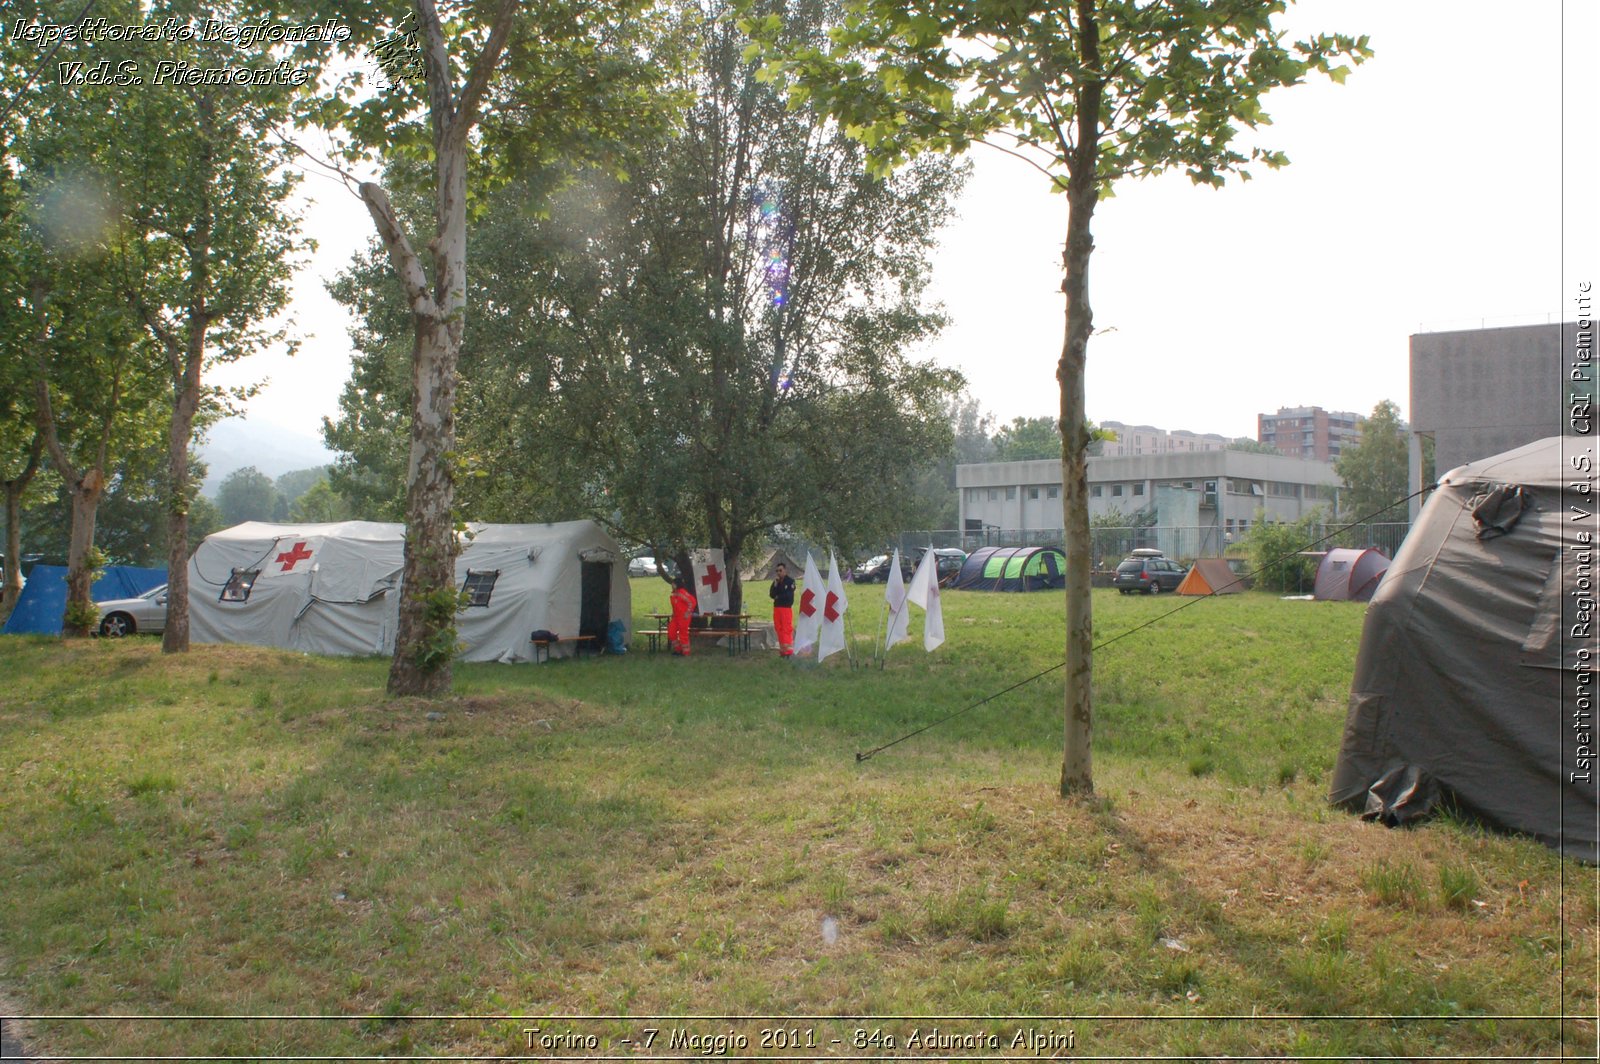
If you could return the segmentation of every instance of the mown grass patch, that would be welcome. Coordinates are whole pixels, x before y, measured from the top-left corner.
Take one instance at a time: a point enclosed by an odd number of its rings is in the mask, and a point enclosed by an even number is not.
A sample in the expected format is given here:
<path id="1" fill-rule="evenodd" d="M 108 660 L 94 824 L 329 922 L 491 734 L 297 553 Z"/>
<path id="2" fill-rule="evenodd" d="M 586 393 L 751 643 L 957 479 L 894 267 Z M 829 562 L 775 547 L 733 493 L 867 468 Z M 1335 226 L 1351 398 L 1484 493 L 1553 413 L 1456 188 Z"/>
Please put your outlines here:
<path id="1" fill-rule="evenodd" d="M 1059 661 L 1059 598 L 951 593 L 944 599 L 949 643 L 936 654 L 896 647 L 885 669 L 703 653 L 687 660 L 641 654 L 530 667 L 460 666 L 454 696 L 437 702 L 386 699 L 384 661 L 322 659 L 257 648 L 206 647 L 169 659 L 150 641 L 7 640 L 0 650 L 0 822 L 13 869 L 0 919 L 4 983 L 39 1014 L 370 1015 L 360 1022 L 43 1023 L 49 1048 L 88 1055 L 525 1053 L 519 1021 L 422 1021 L 417 1015 L 723 1014 L 1266 1015 L 1301 1019 L 1180 1023 L 1086 1020 L 1076 1025 L 1077 1054 L 1538 1055 L 1560 1045 L 1557 1022 L 1500 1019 L 1585 1011 L 1594 996 L 1594 874 L 1534 845 L 1448 819 L 1395 833 L 1328 809 L 1322 798 L 1338 742 L 1361 608 L 1246 595 L 1204 604 L 1097 654 L 1096 802 L 1058 800 L 1060 672 L 861 763 L 854 757 Z M 1127 631 L 1173 603 L 1097 597 L 1099 638 Z M 872 620 L 875 590 L 856 588 L 850 616 Z M 1567 1025 L 1568 1048 L 1593 1047 L 1593 1028 Z M 641 580 L 635 608 L 648 613 L 653 587 Z"/>

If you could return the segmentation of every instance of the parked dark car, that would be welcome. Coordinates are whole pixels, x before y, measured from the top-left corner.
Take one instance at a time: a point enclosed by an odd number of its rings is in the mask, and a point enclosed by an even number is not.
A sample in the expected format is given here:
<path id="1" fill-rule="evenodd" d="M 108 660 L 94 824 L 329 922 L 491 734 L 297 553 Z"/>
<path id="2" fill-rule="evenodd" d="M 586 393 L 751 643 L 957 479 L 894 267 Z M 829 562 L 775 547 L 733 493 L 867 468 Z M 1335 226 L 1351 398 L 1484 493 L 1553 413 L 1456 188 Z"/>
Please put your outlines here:
<path id="1" fill-rule="evenodd" d="M 955 548 L 934 548 L 936 572 L 940 586 L 947 586 L 954 581 L 968 557 L 965 551 Z M 916 563 L 920 564 L 926 548 L 917 553 Z"/>
<path id="2" fill-rule="evenodd" d="M 1140 593 L 1151 594 L 1175 590 L 1189 572 L 1186 568 L 1165 558 L 1159 550 L 1149 549 L 1139 549 L 1134 551 L 1118 565 L 1111 585 L 1124 594 Z"/>
<path id="3" fill-rule="evenodd" d="M 886 583 L 893 559 L 892 553 L 873 557 L 857 566 L 853 571 L 853 581 L 860 583 Z M 914 572 L 914 566 L 908 558 L 902 556 L 900 562 L 903 580 L 909 581 Z"/>

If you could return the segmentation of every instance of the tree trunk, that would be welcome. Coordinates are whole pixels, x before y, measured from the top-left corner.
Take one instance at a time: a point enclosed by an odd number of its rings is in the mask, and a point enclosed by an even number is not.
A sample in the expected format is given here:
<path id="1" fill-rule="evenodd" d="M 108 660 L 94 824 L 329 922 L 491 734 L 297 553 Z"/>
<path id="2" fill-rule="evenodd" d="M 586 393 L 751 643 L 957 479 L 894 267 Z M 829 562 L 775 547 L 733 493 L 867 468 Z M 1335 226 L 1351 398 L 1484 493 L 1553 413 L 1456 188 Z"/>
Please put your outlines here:
<path id="1" fill-rule="evenodd" d="M 69 542 L 66 607 L 63 616 L 63 636 L 69 638 L 87 637 L 93 634 L 94 628 L 92 587 L 94 574 L 91 560 L 98 503 L 103 493 L 105 482 L 104 474 L 97 468 L 86 471 L 80 480 L 71 485 L 71 520 Z"/>
<path id="2" fill-rule="evenodd" d="M 14 608 L 22 589 L 21 566 L 21 500 L 38 469 L 44 449 L 43 434 L 36 430 L 28 461 L 21 474 L 4 482 L 6 533 L 3 573 L 3 585 L 0 589 L 0 624 L 4 623 Z"/>
<path id="3" fill-rule="evenodd" d="M 741 550 L 739 545 L 724 546 L 724 562 L 729 589 L 729 599 L 728 612 L 734 614 L 743 613 L 742 606 L 743 583 L 739 574 Z"/>
<path id="4" fill-rule="evenodd" d="M 1060 787 L 1062 797 L 1093 794 L 1092 755 L 1092 647 L 1091 560 L 1086 463 L 1089 435 L 1086 427 L 1085 378 L 1087 344 L 1092 331 L 1092 312 L 1089 297 L 1089 266 L 1093 248 L 1091 222 L 1097 199 L 1096 170 L 1101 84 L 1086 78 L 1076 90 L 1077 137 L 1070 157 L 1068 193 L 1068 234 L 1063 255 L 1064 275 L 1062 289 L 1066 297 L 1065 338 L 1056 376 L 1060 386 L 1060 428 L 1062 441 L 1063 519 L 1066 562 L 1066 669 L 1064 703 L 1064 751 Z M 1079 46 L 1087 68 L 1097 70 L 1098 33 L 1093 0 L 1078 0 Z"/>
<path id="5" fill-rule="evenodd" d="M 390 694 L 432 697 L 448 693 L 452 684 L 451 662 L 455 643 L 453 477 L 455 368 L 458 351 L 443 323 L 418 321 L 413 360 L 413 430 L 409 468 L 403 578 L 396 646 L 387 684 Z"/>
<path id="6" fill-rule="evenodd" d="M 189 301 L 184 350 L 176 351 L 176 336 L 169 336 L 168 356 L 173 372 L 173 412 L 169 430 L 168 565 L 167 619 L 162 644 L 163 653 L 186 653 L 190 649 L 188 572 L 189 538 L 189 445 L 201 398 L 201 381 L 207 330 L 211 319 L 207 299 L 210 283 L 209 259 L 213 214 L 209 176 L 216 174 L 207 138 L 202 172 L 208 175 L 208 183 L 200 192 L 200 204 L 190 250 Z M 199 97 L 199 115 L 205 131 L 212 134 L 214 109 L 209 95 Z"/>
<path id="7" fill-rule="evenodd" d="M 392 695 L 436 696 L 451 690 L 456 614 L 453 455 L 455 444 L 454 411 L 458 357 L 464 333 L 466 301 L 466 176 L 468 137 L 508 39 L 518 0 L 503 0 L 459 98 L 452 95 L 453 73 L 435 0 L 416 0 L 432 129 L 435 173 L 435 235 L 431 243 L 434 265 L 432 288 L 383 189 L 369 182 L 359 187 L 411 307 L 415 334 L 412 363 L 413 410 L 407 501 L 407 526 L 398 628 L 387 688 Z"/>
<path id="8" fill-rule="evenodd" d="M 201 358 L 195 357 L 188 361 L 175 401 L 169 434 L 168 563 L 167 615 L 162 644 L 163 653 L 185 653 L 190 649 L 188 564 L 189 546 L 189 445 L 199 401 Z"/>

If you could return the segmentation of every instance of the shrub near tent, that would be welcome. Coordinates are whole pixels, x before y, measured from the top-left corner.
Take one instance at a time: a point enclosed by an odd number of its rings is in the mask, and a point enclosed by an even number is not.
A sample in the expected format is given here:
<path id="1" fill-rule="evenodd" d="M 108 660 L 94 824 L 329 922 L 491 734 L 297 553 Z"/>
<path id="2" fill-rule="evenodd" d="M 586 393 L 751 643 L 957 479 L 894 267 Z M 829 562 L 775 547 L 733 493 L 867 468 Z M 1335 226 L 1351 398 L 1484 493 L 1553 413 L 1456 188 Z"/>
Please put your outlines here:
<path id="1" fill-rule="evenodd" d="M 1571 716 L 1580 705 L 1563 695 L 1594 665 L 1595 637 L 1580 620 L 1581 605 L 1570 592 L 1591 571 L 1593 546 L 1577 546 L 1578 525 L 1566 520 L 1561 490 L 1569 474 L 1559 436 L 1455 469 L 1441 477 L 1367 608 L 1342 744 L 1331 785 L 1330 800 L 1387 822 L 1404 822 L 1424 815 L 1440 797 L 1503 829 L 1533 836 L 1568 855 L 1594 864 L 1597 859 L 1597 790 L 1590 752 L 1594 721 Z"/>

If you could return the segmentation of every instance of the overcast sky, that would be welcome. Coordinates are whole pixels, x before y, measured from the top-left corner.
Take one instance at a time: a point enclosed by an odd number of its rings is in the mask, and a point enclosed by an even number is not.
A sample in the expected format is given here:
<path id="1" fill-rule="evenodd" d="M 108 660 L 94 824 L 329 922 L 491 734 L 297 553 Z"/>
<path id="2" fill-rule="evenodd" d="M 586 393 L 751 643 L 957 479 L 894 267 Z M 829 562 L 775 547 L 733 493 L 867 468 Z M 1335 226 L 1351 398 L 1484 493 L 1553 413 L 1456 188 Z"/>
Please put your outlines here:
<path id="1" fill-rule="evenodd" d="M 1304 0 L 1290 12 L 1290 29 L 1370 34 L 1376 55 L 1339 86 L 1324 81 L 1272 94 L 1259 144 L 1287 152 L 1291 166 L 1218 191 L 1194 186 L 1179 174 L 1123 185 L 1097 209 L 1090 293 L 1098 332 L 1089 346 L 1089 418 L 1254 437 L 1257 414 L 1296 404 L 1365 412 L 1387 397 L 1408 408 L 1407 339 L 1414 332 L 1572 319 L 1578 280 L 1600 282 L 1600 226 L 1596 217 L 1600 99 L 1591 70 L 1600 46 L 1600 5 L 1588 0 Z M 954 323 L 922 356 L 964 374 L 971 394 L 1000 419 L 1057 413 L 1056 363 L 1061 344 L 1060 250 L 1066 223 L 1065 203 L 1034 169 L 989 149 L 978 148 L 975 172 L 935 262 L 933 291 Z M 365 210 L 339 185 L 312 175 L 306 228 L 322 246 L 297 279 L 294 315 L 304 346 L 294 359 L 266 355 L 217 373 L 219 383 L 271 380 L 250 406 L 250 420 L 313 436 L 335 408 L 350 356 L 345 317 L 322 288 L 372 233 Z"/>

